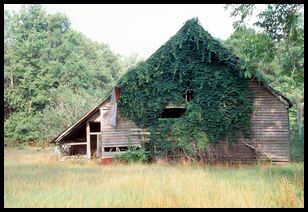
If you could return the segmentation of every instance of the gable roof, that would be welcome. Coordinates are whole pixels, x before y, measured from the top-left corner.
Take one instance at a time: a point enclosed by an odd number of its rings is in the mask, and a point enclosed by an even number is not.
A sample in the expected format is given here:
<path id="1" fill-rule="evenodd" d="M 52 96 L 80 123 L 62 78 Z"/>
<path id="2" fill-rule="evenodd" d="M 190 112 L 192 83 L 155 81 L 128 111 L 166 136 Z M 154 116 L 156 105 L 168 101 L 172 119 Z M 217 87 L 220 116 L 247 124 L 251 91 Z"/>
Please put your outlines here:
<path id="1" fill-rule="evenodd" d="M 203 60 L 211 60 L 211 56 L 214 55 L 218 61 L 224 63 L 233 70 L 239 71 L 243 71 L 242 65 L 240 63 L 239 58 L 221 44 L 221 42 L 211 36 L 200 24 L 197 18 L 193 18 L 185 22 L 181 29 L 166 42 L 157 50 L 146 60 L 142 64 L 155 63 L 160 60 L 170 57 L 175 57 L 173 49 L 182 50 L 182 43 L 187 40 L 192 41 L 196 47 L 196 50 L 200 48 L 204 50 Z M 135 71 L 132 70 L 125 73 L 119 80 L 119 84 L 121 84 L 126 80 L 126 75 L 130 74 Z M 137 64 L 140 66 L 141 64 Z"/>
<path id="2" fill-rule="evenodd" d="M 167 48 L 173 45 L 172 40 L 177 39 L 182 36 L 189 36 L 191 31 L 197 30 L 200 35 L 206 38 L 206 44 L 207 42 L 206 50 L 217 57 L 220 62 L 222 62 L 234 70 L 238 70 L 241 72 L 245 71 L 241 66 L 239 58 L 232 53 L 226 48 L 217 40 L 215 39 L 206 31 L 203 28 L 199 23 L 198 19 L 194 18 L 187 21 L 182 28 L 163 45 L 148 58 L 144 63 L 147 63 L 159 59 L 158 55 Z M 72 125 L 57 136 L 54 141 L 58 142 L 60 141 L 76 129 L 85 121 L 100 109 L 98 108 L 110 99 L 111 91 L 110 94 L 100 103 L 85 114 L 77 121 Z M 280 93 L 276 91 L 270 86 L 263 81 L 259 79 L 255 76 L 250 77 L 256 80 L 260 83 L 276 98 L 283 104 L 289 108 L 293 106 L 290 100 Z M 119 79 L 119 85 L 125 78 L 126 74 L 131 74 L 134 70 L 129 69 L 127 73 Z"/>
<path id="3" fill-rule="evenodd" d="M 57 137 L 53 139 L 53 141 L 58 142 L 60 141 L 76 129 L 83 124 L 84 120 L 85 121 L 97 112 L 102 105 L 108 101 L 111 95 L 110 93 L 103 101 L 86 113 L 74 123 L 69 127 L 60 133 Z"/>
<path id="4" fill-rule="evenodd" d="M 233 69 L 241 69 L 240 63 L 239 62 L 239 58 L 221 44 L 221 42 L 211 36 L 201 25 L 198 20 L 198 18 L 192 18 L 184 23 L 183 27 L 173 36 L 163 45 L 147 59 L 147 61 L 151 60 L 153 58 L 158 55 L 160 51 L 161 51 L 169 45 L 173 40 L 178 39 L 178 37 L 183 37 L 187 36 L 188 37 L 197 31 L 199 35 L 199 38 L 205 38 L 205 42 L 207 45 L 205 51 L 212 53 L 217 56 L 218 59 Z"/>

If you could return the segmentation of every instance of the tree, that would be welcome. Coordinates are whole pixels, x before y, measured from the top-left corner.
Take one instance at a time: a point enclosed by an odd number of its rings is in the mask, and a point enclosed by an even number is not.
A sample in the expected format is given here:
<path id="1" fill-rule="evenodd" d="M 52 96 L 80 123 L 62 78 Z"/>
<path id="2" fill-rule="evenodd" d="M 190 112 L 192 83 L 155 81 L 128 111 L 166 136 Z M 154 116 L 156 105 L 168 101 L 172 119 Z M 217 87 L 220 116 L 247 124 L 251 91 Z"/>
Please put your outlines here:
<path id="1" fill-rule="evenodd" d="M 299 20 L 301 16 L 300 12 L 303 8 L 303 4 L 269 4 L 266 10 L 261 12 L 258 16 L 259 20 L 255 24 L 263 29 L 267 34 L 271 36 L 274 41 L 279 41 L 283 38 L 291 38 L 296 35 L 297 31 L 300 26 Z"/>
<path id="2" fill-rule="evenodd" d="M 242 62 L 245 67 L 245 75 L 248 77 L 255 75 L 262 79 L 266 81 L 270 81 L 274 80 L 275 76 L 275 68 L 271 63 L 275 56 L 274 42 L 272 40 L 267 34 L 263 33 L 258 33 L 253 29 L 243 26 L 237 27 L 234 32 L 224 43 L 232 52 L 240 58 Z"/>
<path id="3" fill-rule="evenodd" d="M 55 123 L 48 112 L 57 114 L 58 108 L 53 104 L 63 105 L 61 116 L 66 113 L 70 114 L 70 106 L 81 108 L 68 119 L 71 124 L 73 117 L 78 118 L 77 113 L 82 113 L 97 101 L 102 99 L 109 92 L 130 64 L 119 55 L 112 52 L 108 45 L 92 41 L 79 32 L 72 29 L 68 17 L 59 13 L 49 15 L 41 5 L 28 5 L 23 7 L 17 14 L 5 10 L 4 23 L 4 94 L 5 128 L 5 138 L 12 141 L 23 141 L 49 138 L 61 130 Z M 46 136 L 40 133 L 40 125 L 43 121 L 50 133 Z M 63 98 L 55 99 L 55 93 L 63 94 Z M 68 117 L 56 116 L 61 119 L 59 123 L 66 123 L 63 119 Z M 93 101 L 89 100 L 92 95 Z M 71 98 L 69 101 L 64 98 Z M 49 117 L 51 121 L 47 121 Z"/>
<path id="4" fill-rule="evenodd" d="M 296 34 L 297 29 L 302 27 L 301 19 L 303 11 L 304 5 L 302 4 L 267 4 L 265 10 L 261 11 L 257 16 L 258 17 L 258 21 L 254 23 L 257 27 L 258 26 L 274 40 L 276 41 L 280 41 L 280 39 L 288 37 L 289 38 Z M 245 20 L 249 18 L 253 15 L 256 8 L 255 4 L 240 4 L 234 5 L 226 5 L 225 8 L 231 10 L 230 15 L 235 18 L 240 17 L 240 20 L 233 23 L 235 28 L 245 25 Z"/>

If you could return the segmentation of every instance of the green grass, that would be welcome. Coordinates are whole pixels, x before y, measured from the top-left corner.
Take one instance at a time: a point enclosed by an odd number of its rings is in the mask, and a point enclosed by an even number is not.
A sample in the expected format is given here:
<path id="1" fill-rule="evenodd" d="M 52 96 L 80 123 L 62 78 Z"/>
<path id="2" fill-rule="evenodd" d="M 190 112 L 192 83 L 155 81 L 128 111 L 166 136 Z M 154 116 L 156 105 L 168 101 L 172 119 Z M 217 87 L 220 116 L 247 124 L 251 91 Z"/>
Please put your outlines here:
<path id="1" fill-rule="evenodd" d="M 132 165 L 117 164 L 101 166 L 94 161 L 88 162 L 78 162 L 72 161 L 58 162 L 50 149 L 42 149 L 26 148 L 21 149 L 11 148 L 6 148 L 4 166 L 4 207 L 140 207 L 304 207 L 304 167 L 303 162 L 277 166 L 271 165 L 237 166 L 206 166 L 183 164 L 160 164 L 144 165 L 140 164 Z"/>

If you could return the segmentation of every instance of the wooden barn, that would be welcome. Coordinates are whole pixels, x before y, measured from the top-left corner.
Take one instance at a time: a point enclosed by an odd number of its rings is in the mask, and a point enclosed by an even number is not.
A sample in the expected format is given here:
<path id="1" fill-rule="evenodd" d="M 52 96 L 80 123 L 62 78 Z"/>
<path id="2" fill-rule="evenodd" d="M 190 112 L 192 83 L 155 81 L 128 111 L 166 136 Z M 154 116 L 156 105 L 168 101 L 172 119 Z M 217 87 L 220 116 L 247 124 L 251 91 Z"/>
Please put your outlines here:
<path id="1" fill-rule="evenodd" d="M 222 140 L 218 143 L 210 144 L 208 150 L 209 160 L 213 162 L 230 162 L 253 163 L 262 160 L 269 160 L 273 162 L 286 162 L 290 160 L 289 137 L 289 122 L 288 109 L 292 106 L 290 101 L 285 97 L 264 83 L 253 76 L 249 79 L 245 79 L 253 92 L 254 96 L 253 105 L 253 112 L 251 118 L 251 123 L 252 135 L 249 139 L 239 136 L 235 142 L 227 142 Z M 138 128 L 134 122 L 125 118 L 120 112 L 117 107 L 117 102 L 121 97 L 121 93 L 122 85 L 116 85 L 109 96 L 102 102 L 80 118 L 78 121 L 58 135 L 54 140 L 67 155 L 80 155 L 90 159 L 91 157 L 106 158 L 112 158 L 125 152 L 130 145 L 135 146 L 143 146 L 148 140 L 149 133 L 146 129 Z M 176 105 L 171 102 L 165 108 L 179 111 L 186 108 L 182 105 Z M 166 48 L 166 44 L 160 48 Z M 187 94 L 185 98 L 190 98 Z"/>

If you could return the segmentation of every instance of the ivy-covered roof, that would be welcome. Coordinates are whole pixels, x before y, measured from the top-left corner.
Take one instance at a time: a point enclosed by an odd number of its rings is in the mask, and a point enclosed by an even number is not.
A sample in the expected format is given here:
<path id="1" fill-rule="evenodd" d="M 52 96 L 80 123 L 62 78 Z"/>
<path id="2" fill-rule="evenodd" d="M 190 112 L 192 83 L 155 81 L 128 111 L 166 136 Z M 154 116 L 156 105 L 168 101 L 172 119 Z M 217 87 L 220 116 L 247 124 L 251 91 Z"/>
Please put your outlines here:
<path id="1" fill-rule="evenodd" d="M 177 58 L 177 54 L 183 47 L 183 40 L 191 40 L 195 45 L 196 50 L 201 54 L 202 60 L 206 60 L 210 62 L 213 57 L 219 61 L 225 64 L 233 70 L 233 71 L 238 72 L 241 77 L 245 77 L 245 69 L 241 63 L 239 58 L 221 44 L 221 42 L 211 36 L 200 24 L 197 18 L 193 18 L 185 22 L 182 28 L 163 45 L 156 51 L 144 62 L 138 65 L 141 67 L 145 64 L 157 64 L 153 71 L 157 70 L 160 65 L 162 60 L 170 57 Z M 293 106 L 290 100 L 282 94 L 278 92 L 271 87 L 264 81 L 256 76 L 252 75 L 250 78 L 258 81 L 259 82 L 280 101 L 284 104 L 287 102 L 289 108 Z M 137 75 L 141 73 L 136 73 L 136 68 L 128 69 L 128 73 L 118 80 L 120 85 L 127 81 L 129 77 L 128 76 L 133 74 Z M 169 71 L 175 71 L 177 70 L 172 70 L 173 66 Z M 176 51 L 175 49 L 180 50 Z"/>
<path id="2" fill-rule="evenodd" d="M 181 48 L 180 40 L 186 37 L 190 40 L 195 41 L 196 49 L 203 48 L 203 57 L 208 54 L 208 58 L 203 58 L 206 59 L 211 60 L 212 54 L 216 56 L 219 60 L 223 62 L 229 66 L 233 69 L 242 69 L 240 62 L 238 57 L 233 54 L 221 44 L 218 40 L 214 38 L 202 27 L 197 18 L 193 18 L 185 22 L 182 28 L 163 45 L 146 60 L 148 61 L 155 60 L 155 57 L 159 57 L 160 52 L 164 52 L 164 49 L 172 47 L 172 48 L 177 47 L 173 44 L 178 42 L 178 46 Z M 206 44 L 201 47 L 201 43 Z M 199 37 L 195 37 L 196 33 Z M 170 54 L 172 51 L 170 48 Z"/>

